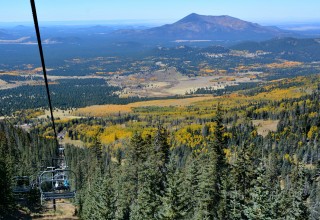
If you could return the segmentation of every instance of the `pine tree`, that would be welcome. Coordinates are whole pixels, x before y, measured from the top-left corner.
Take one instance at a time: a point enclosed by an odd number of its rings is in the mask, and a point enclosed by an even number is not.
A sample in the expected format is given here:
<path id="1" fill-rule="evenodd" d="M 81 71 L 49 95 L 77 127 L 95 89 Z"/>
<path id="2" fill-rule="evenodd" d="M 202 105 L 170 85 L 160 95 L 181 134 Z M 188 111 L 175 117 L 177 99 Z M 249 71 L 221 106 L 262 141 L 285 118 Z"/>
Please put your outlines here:
<path id="1" fill-rule="evenodd" d="M 165 188 L 166 180 L 167 167 L 166 167 L 169 160 L 170 147 L 167 141 L 168 135 L 166 129 L 165 129 L 160 125 L 159 125 L 155 135 L 153 143 L 154 153 L 150 157 L 153 162 L 155 162 L 160 176 L 159 182 L 159 186 L 161 193 L 163 193 Z"/>
<path id="2" fill-rule="evenodd" d="M 177 168 L 176 159 L 172 156 L 168 165 L 167 181 L 167 185 L 164 196 L 162 198 L 162 204 L 158 215 L 159 219 L 172 220 L 184 219 L 184 217 L 186 214 L 187 201 L 185 199 L 185 191 L 186 189 L 182 187 L 183 179 L 181 169 Z"/>
<path id="3" fill-rule="evenodd" d="M 216 177 L 215 192 L 214 196 L 215 196 L 214 200 L 217 205 L 217 217 L 221 219 L 225 218 L 227 214 L 227 206 L 226 208 L 228 197 L 227 199 L 228 186 L 227 175 L 228 165 L 226 161 L 226 157 L 224 151 L 227 147 L 226 141 L 223 136 L 225 129 L 223 125 L 222 111 L 218 103 L 216 114 L 214 121 L 216 124 L 213 134 L 213 140 L 211 144 L 209 144 L 209 154 L 211 161 L 215 161 Z"/>
<path id="4" fill-rule="evenodd" d="M 183 196 L 182 200 L 185 201 L 186 205 L 185 209 L 186 211 L 186 219 L 192 219 L 193 215 L 194 215 L 195 209 L 197 202 L 196 193 L 199 181 L 199 172 L 200 168 L 198 159 L 196 158 L 192 155 L 190 155 L 187 160 L 185 169 L 183 182 L 181 186 L 182 189 L 185 190 L 185 194 L 183 194 Z"/>
<path id="5" fill-rule="evenodd" d="M 166 177 L 167 173 L 167 165 L 169 157 L 169 150 L 170 148 L 167 142 L 167 132 L 163 127 L 159 126 L 154 138 L 153 145 L 154 150 L 144 163 L 138 163 L 139 167 L 137 170 L 136 181 L 137 179 L 137 194 L 135 198 L 132 203 L 131 208 L 132 212 L 130 216 L 131 219 L 151 219 L 156 218 L 157 214 L 158 214 L 161 202 L 161 197 L 163 196 L 167 181 Z M 144 143 L 150 143 L 147 139 Z"/>
<path id="6" fill-rule="evenodd" d="M 310 219 L 314 220 L 319 219 L 320 219 L 320 183 L 319 179 L 320 169 L 320 161 L 318 161 L 317 164 L 314 174 L 313 178 L 312 178 L 313 180 L 311 188 L 310 199 Z"/>
<path id="7" fill-rule="evenodd" d="M 263 164 L 261 162 L 259 166 L 255 171 L 257 178 L 253 181 L 252 186 L 253 184 L 253 188 L 250 189 L 249 196 L 250 197 L 248 202 L 246 202 L 244 212 L 247 219 L 258 220 L 265 220 L 272 219 L 272 204 L 271 206 L 272 201 L 270 200 L 271 196 L 271 194 L 268 183 L 268 179 L 266 179 L 266 170 Z"/>
<path id="8" fill-rule="evenodd" d="M 309 215 L 309 211 L 305 203 L 303 194 L 304 190 L 305 176 L 302 165 L 297 165 L 292 174 L 291 179 L 286 181 L 286 188 L 282 190 L 279 194 L 279 206 L 277 207 L 280 211 L 276 214 L 278 218 L 294 219 L 300 220 L 304 219 L 308 219 Z"/>
<path id="9" fill-rule="evenodd" d="M 115 219 L 120 220 L 126 219 L 128 220 L 130 216 L 130 206 L 133 200 L 137 193 L 133 191 L 134 182 L 130 178 L 129 180 L 127 170 L 128 164 L 124 164 L 124 165 L 119 167 L 115 169 L 116 174 L 114 178 L 115 180 L 113 184 L 114 191 L 115 197 L 115 208 L 116 206 L 115 215 Z"/>
<path id="10" fill-rule="evenodd" d="M 160 197 L 160 191 L 158 183 L 160 176 L 156 168 L 154 161 L 149 160 L 144 163 L 139 171 L 138 185 L 137 196 L 131 205 L 131 210 L 130 219 L 134 220 L 155 219 L 157 215 L 161 202 Z"/>
<path id="11" fill-rule="evenodd" d="M 13 148 L 13 146 L 9 146 L 7 142 L 7 138 L 5 134 L 5 133 L 0 130 L 0 183 L 0 217 L 5 215 L 6 214 L 10 213 L 14 207 L 14 204 L 13 197 L 11 189 L 12 169 L 12 161 L 10 153 L 8 155 L 9 148 Z"/>
<path id="12" fill-rule="evenodd" d="M 298 164 L 295 170 L 294 169 L 293 177 L 292 179 L 295 186 L 291 188 L 290 187 L 290 192 L 292 200 L 290 213 L 291 214 L 289 215 L 298 220 L 307 219 L 309 215 L 309 211 L 308 208 L 305 203 L 305 197 L 304 193 L 306 177 L 305 179 L 305 172 L 304 168 L 302 164 Z"/>
<path id="13" fill-rule="evenodd" d="M 237 159 L 235 163 L 231 169 L 231 178 L 232 184 L 230 193 L 231 200 L 228 209 L 231 209 L 232 211 L 231 219 L 245 219 L 246 217 L 244 211 L 246 204 L 250 197 L 249 195 L 249 191 L 252 186 L 251 180 L 254 179 L 253 165 L 252 150 L 253 145 L 249 146 L 245 145 L 240 148 Z"/>
<path id="14" fill-rule="evenodd" d="M 89 189 L 85 199 L 83 211 L 81 217 L 85 219 L 93 219 L 102 220 L 106 219 L 111 220 L 115 219 L 115 202 L 114 191 L 112 188 L 112 182 L 111 177 L 107 176 L 103 178 L 101 177 L 97 177 L 93 186 Z"/>
<path id="15" fill-rule="evenodd" d="M 316 220 L 320 219 L 320 186 L 319 181 L 320 180 L 316 179 L 313 184 L 311 193 L 312 191 L 310 198 L 310 218 L 312 220 Z"/>
<path id="16" fill-rule="evenodd" d="M 194 212 L 194 219 L 222 219 L 226 217 L 227 205 L 227 190 L 228 185 L 226 179 L 226 172 L 228 167 L 225 156 L 224 150 L 226 147 L 226 142 L 223 136 L 224 131 L 224 127 L 222 123 L 222 119 L 221 110 L 219 106 L 218 107 L 215 119 L 216 126 L 212 136 L 213 141 L 208 143 L 207 152 L 204 151 L 199 154 L 200 161 L 199 165 L 198 185 L 195 193 L 196 201 Z"/>
<path id="17" fill-rule="evenodd" d="M 141 134 L 135 132 L 130 141 L 126 154 L 126 160 L 122 166 L 118 166 L 117 171 L 118 175 L 116 177 L 115 185 L 114 187 L 116 191 L 116 210 L 115 219 L 129 219 L 131 215 L 131 211 L 133 204 L 137 199 L 139 191 L 140 180 L 141 180 L 140 176 L 143 170 L 144 166 L 147 156 L 147 150 L 151 146 L 147 146 L 147 142 L 142 139 Z"/>
<path id="18" fill-rule="evenodd" d="M 136 164 L 141 163 L 145 161 L 147 157 L 147 150 L 149 146 L 146 146 L 145 142 L 141 136 L 141 134 L 136 132 L 137 133 L 134 133 L 130 141 L 130 148 L 127 156 L 130 158 L 130 162 L 133 164 Z"/>
<path id="19" fill-rule="evenodd" d="M 196 205 L 194 211 L 194 215 L 193 219 L 217 219 L 217 201 L 215 200 L 217 191 L 216 190 L 217 178 L 215 158 L 210 158 L 207 154 L 203 153 L 200 155 L 199 180 L 197 188 L 194 196 L 196 197 Z"/>
<path id="20" fill-rule="evenodd" d="M 11 190 L 11 174 L 9 170 L 8 165 L 4 159 L 0 158 L 0 177 L 1 175 L 0 182 L 0 218 L 12 210 L 14 204 L 13 197 Z"/>
<path id="21" fill-rule="evenodd" d="M 228 208 L 231 201 L 230 193 L 232 184 L 230 178 L 231 178 L 230 171 L 229 167 L 228 166 L 223 174 L 222 184 L 220 190 L 220 199 L 218 209 L 218 215 L 219 219 L 223 219 L 228 220 L 226 219 L 231 219 L 230 211 Z"/>

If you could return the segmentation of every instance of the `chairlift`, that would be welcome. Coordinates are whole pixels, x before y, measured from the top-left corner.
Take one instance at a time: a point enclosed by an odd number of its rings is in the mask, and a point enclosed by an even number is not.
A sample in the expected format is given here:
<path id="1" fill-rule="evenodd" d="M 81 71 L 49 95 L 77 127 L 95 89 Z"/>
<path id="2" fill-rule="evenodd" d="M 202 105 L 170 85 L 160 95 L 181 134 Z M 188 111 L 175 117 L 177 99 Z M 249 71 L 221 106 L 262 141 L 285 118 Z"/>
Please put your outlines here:
<path id="1" fill-rule="evenodd" d="M 13 187 L 12 192 L 15 194 L 24 194 L 30 192 L 31 188 L 30 179 L 28 176 L 15 176 L 13 179 Z"/>
<path id="2" fill-rule="evenodd" d="M 66 169 L 52 169 L 50 170 L 44 171 L 40 174 L 39 179 L 39 187 L 41 195 L 41 202 L 44 201 L 52 200 L 57 199 L 66 199 L 75 198 L 76 192 L 76 176 L 74 172 L 70 170 Z"/>
<path id="3" fill-rule="evenodd" d="M 46 87 L 48 101 L 53 129 L 58 151 L 56 157 L 57 158 L 52 158 L 52 167 L 47 167 L 47 170 L 41 172 L 38 177 L 38 182 L 37 184 L 41 194 L 41 202 L 49 200 L 53 200 L 54 208 L 55 210 L 55 199 L 64 199 L 75 198 L 76 190 L 76 176 L 74 172 L 68 169 L 67 162 L 64 152 L 64 147 L 58 144 L 58 136 L 56 130 L 53 113 L 53 109 L 51 101 L 49 88 L 48 83 L 42 46 L 36 10 L 35 4 L 34 0 L 30 0 L 34 23 L 37 39 L 41 61 L 42 68 L 43 72 L 44 80 Z"/>
<path id="4" fill-rule="evenodd" d="M 76 192 L 76 176 L 74 172 L 68 168 L 67 163 L 64 152 L 64 147 L 59 144 L 58 149 L 59 152 L 56 158 L 52 158 L 52 166 L 41 172 L 38 177 L 38 187 L 40 191 L 41 197 L 41 203 L 44 201 L 60 199 L 68 199 L 75 198 Z"/>

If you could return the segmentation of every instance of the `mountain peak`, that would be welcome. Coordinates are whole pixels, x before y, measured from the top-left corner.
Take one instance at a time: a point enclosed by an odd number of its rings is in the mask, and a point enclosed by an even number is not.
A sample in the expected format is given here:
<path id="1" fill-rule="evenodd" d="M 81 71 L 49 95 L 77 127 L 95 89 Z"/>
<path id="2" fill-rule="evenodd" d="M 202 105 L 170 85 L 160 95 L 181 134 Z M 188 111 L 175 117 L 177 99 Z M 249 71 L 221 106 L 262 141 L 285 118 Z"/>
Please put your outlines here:
<path id="1" fill-rule="evenodd" d="M 200 22 L 204 23 L 220 25 L 225 26 L 231 26 L 240 25 L 245 26 L 243 25 L 251 23 L 226 15 L 215 16 L 207 15 L 201 15 L 194 13 L 192 13 L 187 16 L 176 22 L 176 24 L 189 23 L 196 23 Z"/>
<path id="2" fill-rule="evenodd" d="M 201 20 L 202 15 L 196 14 L 197 13 L 192 13 L 190 14 L 178 21 L 175 23 L 182 22 L 191 22 L 199 20 Z"/>
<path id="3" fill-rule="evenodd" d="M 200 16 L 200 15 L 196 13 L 192 13 L 186 16 L 186 17 L 199 16 Z"/>
<path id="4" fill-rule="evenodd" d="M 186 19 L 208 19 L 212 18 L 210 19 L 214 18 L 218 19 L 221 18 L 219 19 L 227 18 L 238 19 L 233 17 L 232 17 L 228 15 L 215 15 L 217 16 L 211 15 L 201 15 L 196 13 L 192 13 L 188 15 L 181 19 L 180 21 Z"/>
<path id="5" fill-rule="evenodd" d="M 196 13 L 192 13 L 172 24 L 167 24 L 162 26 L 144 30 L 137 33 L 140 38 L 144 38 L 145 37 L 164 40 L 204 40 L 229 41 L 252 40 L 264 40 L 273 38 L 279 36 L 287 36 L 288 33 L 280 29 L 273 27 L 266 27 L 250 22 L 226 15 L 215 16 L 207 15 L 200 15 Z"/>

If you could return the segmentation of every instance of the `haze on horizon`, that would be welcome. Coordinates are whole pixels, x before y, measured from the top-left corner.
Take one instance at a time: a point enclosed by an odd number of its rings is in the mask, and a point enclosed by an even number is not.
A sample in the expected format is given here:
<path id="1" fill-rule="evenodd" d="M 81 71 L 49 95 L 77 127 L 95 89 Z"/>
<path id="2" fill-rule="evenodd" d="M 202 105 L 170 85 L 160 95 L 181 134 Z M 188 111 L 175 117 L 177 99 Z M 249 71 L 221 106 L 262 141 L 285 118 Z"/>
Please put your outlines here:
<path id="1" fill-rule="evenodd" d="M 302 23 L 320 22 L 320 17 L 318 11 L 320 7 L 320 1 L 316 0 L 308 0 L 304 1 L 296 0 L 258 0 L 245 0 L 240 2 L 237 0 L 226 0 L 222 1 L 200 0 L 196 1 L 192 0 L 164 0 L 160 1 L 140 0 L 133 1 L 131 0 L 121 0 L 115 1 L 95 0 L 89 1 L 85 0 L 69 1 L 60 0 L 50 1 L 44 1 L 36 0 L 39 22 L 63 22 L 80 23 L 84 21 L 91 23 L 105 21 L 124 22 L 149 23 L 157 23 L 157 24 L 174 22 L 191 13 L 196 13 L 204 15 L 227 15 L 239 18 L 243 20 L 265 24 Z M 5 0 L 0 3 L 0 23 L 12 22 L 16 23 L 23 22 L 32 22 L 32 16 L 29 1 L 11 0 Z"/>

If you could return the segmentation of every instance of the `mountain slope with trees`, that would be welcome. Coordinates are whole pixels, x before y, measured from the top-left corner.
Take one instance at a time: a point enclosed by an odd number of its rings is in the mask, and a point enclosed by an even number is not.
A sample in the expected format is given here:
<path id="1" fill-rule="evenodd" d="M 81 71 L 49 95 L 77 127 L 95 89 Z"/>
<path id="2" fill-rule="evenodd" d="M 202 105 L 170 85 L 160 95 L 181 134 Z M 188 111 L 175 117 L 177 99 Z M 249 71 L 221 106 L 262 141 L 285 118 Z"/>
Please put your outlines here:
<path id="1" fill-rule="evenodd" d="M 129 138 L 120 140 L 118 137 L 108 144 L 102 144 L 96 132 L 90 140 L 91 145 L 85 149 L 67 145 L 65 149 L 70 168 L 77 174 L 78 189 L 76 201 L 78 216 L 83 219 L 286 219 L 319 219 L 319 173 L 320 167 L 318 150 L 320 130 L 319 111 L 320 86 L 318 77 L 307 78 L 312 81 L 311 91 L 300 96 L 268 100 L 265 94 L 295 85 L 278 82 L 264 87 L 261 91 L 256 88 L 243 92 L 251 101 L 230 105 L 223 102 L 214 105 L 208 110 L 215 114 L 207 120 L 201 117 L 205 108 L 201 102 L 196 106 L 198 118 L 189 113 L 190 125 L 176 134 L 175 128 L 169 127 L 164 119 L 156 116 L 153 121 L 146 114 L 144 126 L 138 130 L 139 121 Z M 1 121 L 0 126 L 0 171 L 2 177 L 0 183 L 1 195 L 0 212 L 2 217 L 12 216 L 17 207 L 11 192 L 12 185 L 10 179 L 16 175 L 31 175 L 37 173 L 40 166 L 49 166 L 41 161 L 50 163 L 55 144 L 52 139 L 45 139 L 38 136 L 43 132 L 40 127 L 28 133 Z M 263 137 L 251 121 L 257 119 L 278 120 L 277 128 Z M 88 118 L 87 123 L 97 126 L 97 132 L 103 132 L 103 128 L 111 124 L 102 124 L 99 118 Z M 29 207 L 37 207 L 37 200 L 29 199 Z M 36 198 L 36 190 L 30 194 Z M 169 116 L 159 112 L 165 118 Z"/>

